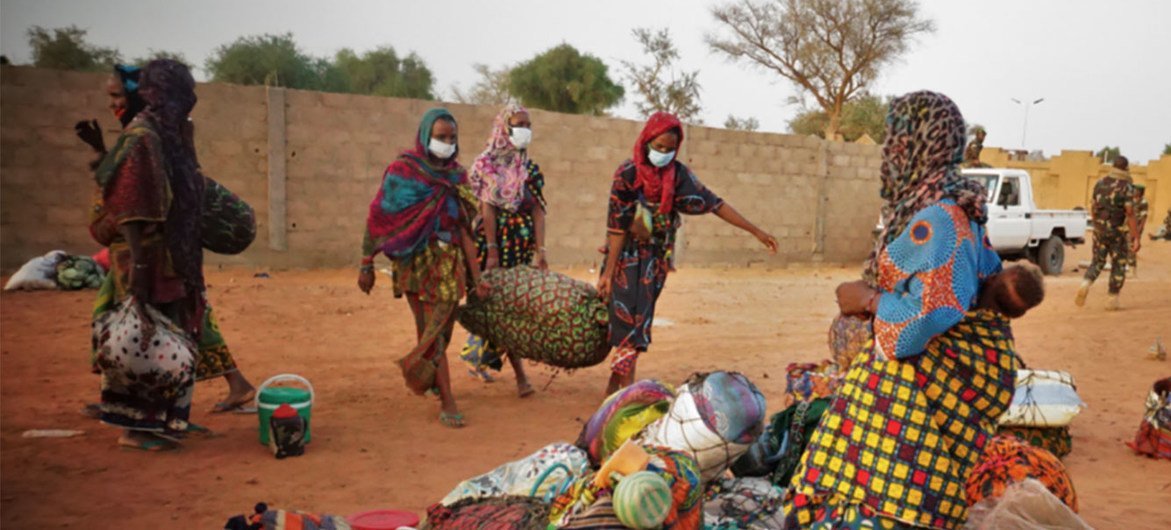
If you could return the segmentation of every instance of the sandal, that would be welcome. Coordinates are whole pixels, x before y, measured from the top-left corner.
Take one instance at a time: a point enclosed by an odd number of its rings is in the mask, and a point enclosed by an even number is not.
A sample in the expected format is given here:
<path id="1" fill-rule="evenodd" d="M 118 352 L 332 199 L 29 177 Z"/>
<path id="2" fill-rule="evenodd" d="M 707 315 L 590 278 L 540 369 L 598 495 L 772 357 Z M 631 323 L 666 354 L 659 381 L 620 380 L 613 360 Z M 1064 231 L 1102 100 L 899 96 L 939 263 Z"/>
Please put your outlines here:
<path id="1" fill-rule="evenodd" d="M 518 394 L 519 398 L 526 398 L 535 394 L 535 390 L 530 384 L 526 383 L 522 386 L 518 386 Z"/>
<path id="2" fill-rule="evenodd" d="M 248 413 L 255 413 L 257 408 L 249 406 L 255 400 L 256 396 L 255 389 L 246 393 L 243 397 L 231 402 L 217 402 L 210 413 L 217 414 L 229 412 Z"/>
<path id="3" fill-rule="evenodd" d="M 440 412 L 439 419 L 444 426 L 451 428 L 462 428 L 466 425 L 464 421 L 464 416 L 460 413 L 456 413 L 452 414 L 444 412 Z"/>
<path id="4" fill-rule="evenodd" d="M 180 447 L 178 443 L 160 438 L 155 438 L 143 440 L 134 440 L 123 436 L 117 441 L 120 447 L 150 452 L 159 452 L 176 450 Z"/>
<path id="5" fill-rule="evenodd" d="M 186 434 L 198 436 L 206 438 L 212 438 L 218 436 L 209 428 L 192 423 L 188 423 Z"/>
<path id="6" fill-rule="evenodd" d="M 481 368 L 469 368 L 468 372 L 470 376 L 485 383 L 494 383 L 495 379 L 485 370 Z"/>

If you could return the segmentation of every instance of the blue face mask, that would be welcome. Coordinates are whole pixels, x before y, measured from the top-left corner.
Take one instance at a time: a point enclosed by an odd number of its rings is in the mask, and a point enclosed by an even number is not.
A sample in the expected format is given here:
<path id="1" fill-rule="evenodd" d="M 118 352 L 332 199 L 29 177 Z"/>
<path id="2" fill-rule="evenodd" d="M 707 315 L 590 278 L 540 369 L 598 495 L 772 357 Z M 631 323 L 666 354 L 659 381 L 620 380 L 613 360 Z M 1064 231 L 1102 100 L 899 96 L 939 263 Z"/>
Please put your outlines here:
<path id="1" fill-rule="evenodd" d="M 651 164 L 659 168 L 665 167 L 667 165 L 675 158 L 676 151 L 672 151 L 665 153 L 658 151 L 652 147 L 648 146 L 648 158 Z"/>

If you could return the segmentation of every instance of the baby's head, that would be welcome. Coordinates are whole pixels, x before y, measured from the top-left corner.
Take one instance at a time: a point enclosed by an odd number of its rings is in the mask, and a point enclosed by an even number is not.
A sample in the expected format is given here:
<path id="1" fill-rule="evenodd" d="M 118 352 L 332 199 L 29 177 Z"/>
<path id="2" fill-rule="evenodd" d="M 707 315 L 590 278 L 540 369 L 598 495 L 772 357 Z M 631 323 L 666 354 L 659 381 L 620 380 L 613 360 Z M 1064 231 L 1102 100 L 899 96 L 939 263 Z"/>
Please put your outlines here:
<path id="1" fill-rule="evenodd" d="M 1043 276 L 1039 268 L 1030 264 L 1014 264 L 987 278 L 983 282 L 979 298 L 978 308 L 996 310 L 1010 318 L 1020 318 L 1030 309 L 1040 304 L 1044 298 L 1044 285 Z"/>

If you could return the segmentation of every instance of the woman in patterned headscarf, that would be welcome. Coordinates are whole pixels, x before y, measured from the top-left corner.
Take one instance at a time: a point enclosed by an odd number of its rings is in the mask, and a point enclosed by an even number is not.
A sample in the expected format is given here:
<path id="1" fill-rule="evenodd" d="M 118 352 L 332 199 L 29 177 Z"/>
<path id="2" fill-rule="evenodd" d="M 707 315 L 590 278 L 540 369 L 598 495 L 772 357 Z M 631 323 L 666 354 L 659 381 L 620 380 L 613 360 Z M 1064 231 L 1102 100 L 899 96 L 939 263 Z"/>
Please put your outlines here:
<path id="1" fill-rule="evenodd" d="M 477 240 L 479 264 L 485 271 L 497 267 L 508 268 L 531 264 L 543 269 L 547 268 L 544 243 L 546 206 L 543 194 L 544 178 L 537 164 L 529 158 L 527 149 L 532 136 L 531 117 L 523 106 L 511 103 L 498 114 L 486 148 L 473 164 L 469 178 L 472 189 L 480 201 L 480 215 L 474 230 Z M 493 381 L 486 368 L 501 369 L 501 354 L 482 338 L 472 335 L 460 357 L 470 365 L 469 373 L 487 382 Z M 519 357 L 507 356 L 517 378 L 518 395 L 526 398 L 534 392 L 525 375 L 523 365 Z"/>
<path id="2" fill-rule="evenodd" d="M 881 172 L 885 224 L 862 280 L 839 285 L 838 301 L 842 314 L 863 319 L 873 325 L 873 337 L 854 358 L 843 384 L 812 437 L 794 476 L 786 513 L 793 528 L 961 528 L 966 519 L 965 481 L 988 439 L 995 433 L 997 419 L 1011 401 L 1018 363 L 1007 318 L 994 310 L 974 310 L 982 280 L 1001 270 L 1000 260 L 985 241 L 985 189 L 956 170 L 963 156 L 965 123 L 955 103 L 941 94 L 923 91 L 900 96 L 890 104 Z"/>
<path id="3" fill-rule="evenodd" d="M 379 252 L 392 260 L 395 298 L 406 296 L 415 318 L 418 342 L 414 349 L 398 361 L 408 387 L 417 394 L 437 393 L 443 403 L 439 421 L 452 428 L 462 427 L 464 423 L 452 393 L 446 351 L 452 333 L 457 304 L 466 292 L 466 279 L 470 276 L 475 285 L 480 286 L 480 270 L 474 259 L 476 252 L 469 230 L 477 206 L 464 169 L 456 160 L 458 152 L 456 120 L 446 109 L 434 108 L 425 113 L 418 130 L 414 148 L 403 153 L 386 168 L 382 183 L 369 209 L 358 286 L 368 295 L 375 283 L 373 260 Z"/>
<path id="4" fill-rule="evenodd" d="M 96 241 L 110 247 L 113 296 L 116 303 L 133 296 L 141 315 L 145 315 L 144 303 L 156 307 L 197 343 L 201 337 L 205 311 L 200 222 L 204 182 L 197 170 L 194 153 L 183 132 L 189 114 L 195 104 L 194 80 L 185 65 L 172 60 L 155 60 L 141 72 L 140 93 L 147 107 L 125 129 L 111 152 L 97 169 L 98 192 L 92 213 L 90 230 Z M 104 422 L 127 429 L 119 444 L 147 450 L 175 449 L 173 438 L 187 433 L 192 393 L 190 386 L 170 397 L 136 394 L 133 388 L 113 387 L 103 375 L 101 417 Z"/>
<path id="5" fill-rule="evenodd" d="M 677 159 L 676 154 L 683 140 L 683 126 L 675 116 L 664 112 L 656 112 L 650 116 L 633 149 L 633 157 L 620 165 L 613 178 L 607 226 L 606 260 L 598 282 L 599 295 L 610 301 L 610 343 L 617 348 L 611 363 L 612 374 L 607 389 L 607 395 L 634 382 L 637 357 L 649 347 L 655 306 L 668 274 L 676 233 L 681 223 L 680 214 L 697 215 L 711 212 L 730 224 L 750 233 L 774 254 L 778 248 L 776 239 L 747 220 L 732 207 L 701 184 L 689 168 Z"/>

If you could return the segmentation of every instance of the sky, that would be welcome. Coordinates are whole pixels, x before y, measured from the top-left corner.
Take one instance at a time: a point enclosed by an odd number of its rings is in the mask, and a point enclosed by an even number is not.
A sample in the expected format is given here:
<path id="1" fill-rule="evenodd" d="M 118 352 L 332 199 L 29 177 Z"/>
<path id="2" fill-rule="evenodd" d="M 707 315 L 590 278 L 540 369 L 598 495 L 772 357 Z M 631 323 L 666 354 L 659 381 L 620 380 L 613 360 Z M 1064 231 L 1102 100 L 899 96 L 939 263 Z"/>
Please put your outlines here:
<path id="1" fill-rule="evenodd" d="M 104 0 L 0 0 L 0 51 L 18 64 L 32 61 L 26 33 L 29 26 L 61 27 L 73 24 L 87 30 L 90 43 L 117 48 L 127 57 L 145 56 L 149 50 L 177 51 L 199 67 L 216 47 L 242 35 L 292 32 L 297 43 L 312 56 L 330 56 L 344 46 L 360 52 L 388 44 L 403 53 L 414 51 L 423 58 L 435 74 L 440 94 L 449 94 L 453 83 L 466 88 L 476 81 L 475 62 L 497 67 L 518 63 L 564 41 L 603 60 L 617 79 L 622 60 L 647 61 L 630 32 L 636 27 L 669 28 L 681 55 L 680 68 L 700 71 L 702 118 L 708 125 L 721 126 L 728 115 L 758 118 L 764 131 L 784 132 L 801 107 L 786 102 L 800 92 L 787 80 L 744 64 L 730 63 L 707 47 L 703 35 L 719 30 L 709 10 L 716 0 L 496 0 L 450 0 L 434 2 L 391 0 L 201 0 L 197 2 Z M 1117 146 L 1136 163 L 1159 157 L 1171 136 L 1171 2 L 1160 0 L 988 0 L 982 1 L 932 0 L 919 2 L 922 15 L 935 21 L 936 32 L 918 38 L 911 51 L 885 70 L 869 91 L 883 96 L 930 88 L 955 99 L 969 123 L 979 123 L 989 130 L 986 146 L 1035 149 L 1054 156 L 1064 149 L 1096 150 L 1106 145 Z M 621 117 L 638 118 L 629 87 L 627 99 L 612 112 Z M 1045 100 L 1028 108 L 1013 102 L 1013 98 L 1025 102 Z"/>

